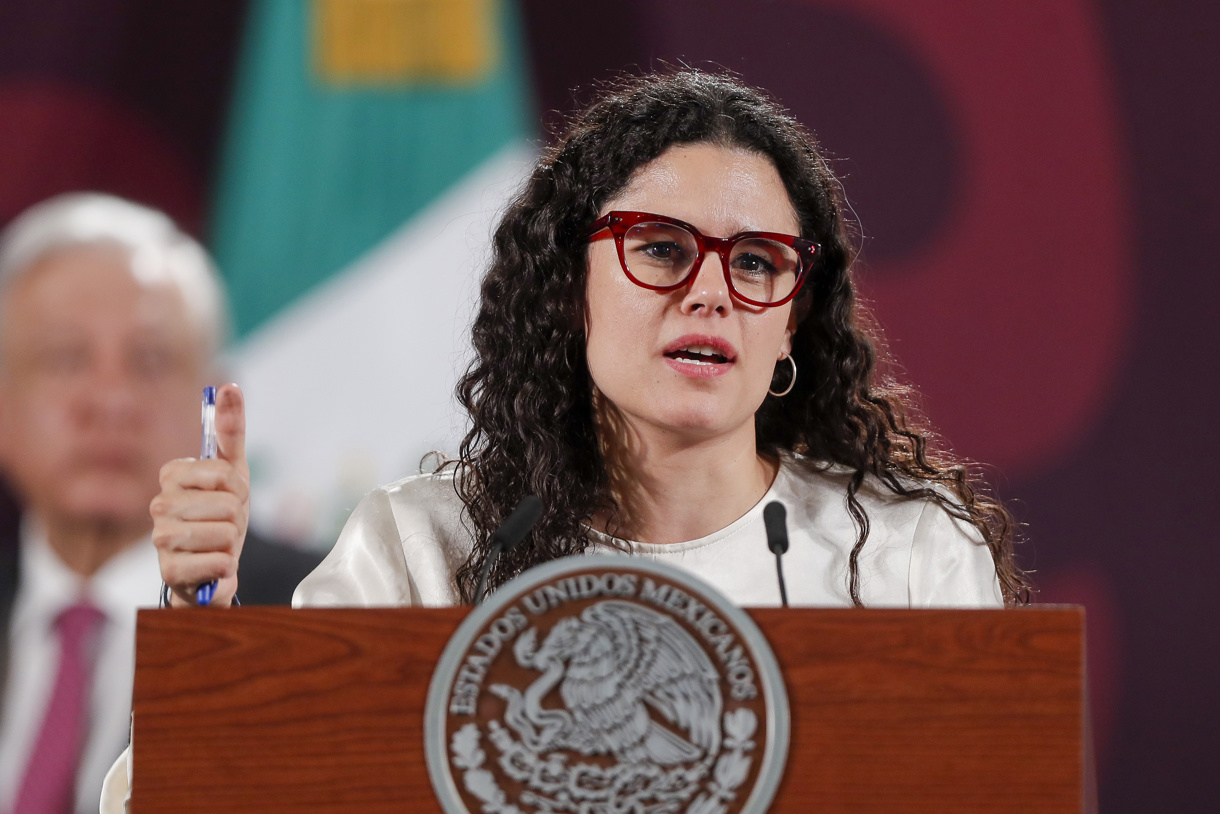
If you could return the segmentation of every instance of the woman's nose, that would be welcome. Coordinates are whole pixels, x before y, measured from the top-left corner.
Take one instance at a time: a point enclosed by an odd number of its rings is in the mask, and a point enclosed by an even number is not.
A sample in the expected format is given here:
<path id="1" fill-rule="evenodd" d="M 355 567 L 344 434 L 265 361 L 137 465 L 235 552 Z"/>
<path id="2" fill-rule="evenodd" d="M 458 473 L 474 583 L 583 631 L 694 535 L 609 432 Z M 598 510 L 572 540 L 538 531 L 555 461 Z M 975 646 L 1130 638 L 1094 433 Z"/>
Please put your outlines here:
<path id="1" fill-rule="evenodd" d="M 721 258 L 716 252 L 708 251 L 688 284 L 682 303 L 683 313 L 692 313 L 705 312 L 709 315 L 728 313 L 733 307 L 732 297 L 725 276 Z"/>

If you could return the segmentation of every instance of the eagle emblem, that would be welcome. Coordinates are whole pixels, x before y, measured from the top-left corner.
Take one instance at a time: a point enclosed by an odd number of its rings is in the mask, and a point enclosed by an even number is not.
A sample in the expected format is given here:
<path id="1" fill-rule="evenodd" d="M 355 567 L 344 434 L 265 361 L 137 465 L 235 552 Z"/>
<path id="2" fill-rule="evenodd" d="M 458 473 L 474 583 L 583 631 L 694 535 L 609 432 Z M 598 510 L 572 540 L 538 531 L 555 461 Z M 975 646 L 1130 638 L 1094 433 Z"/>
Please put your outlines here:
<path id="1" fill-rule="evenodd" d="M 764 811 L 778 782 L 787 745 L 786 699 L 774 660 L 752 621 L 705 586 L 672 568 L 621 557 L 585 557 L 548 564 L 507 584 L 465 621 L 442 656 L 429 694 L 425 751 L 437 796 L 448 814 L 729 814 Z"/>
<path id="2" fill-rule="evenodd" d="M 607 600 L 587 607 L 578 618 L 561 619 L 538 647 L 535 628 L 529 628 L 517 640 L 513 648 L 518 665 L 543 673 L 523 692 L 504 684 L 491 685 L 490 690 L 508 703 L 504 720 L 526 746 L 536 753 L 567 749 L 586 755 L 611 755 L 620 762 L 651 762 L 664 767 L 693 762 L 719 753 L 721 700 L 717 670 L 695 640 L 666 615 L 622 600 Z M 564 709 L 547 709 L 541 702 L 557 685 Z"/>

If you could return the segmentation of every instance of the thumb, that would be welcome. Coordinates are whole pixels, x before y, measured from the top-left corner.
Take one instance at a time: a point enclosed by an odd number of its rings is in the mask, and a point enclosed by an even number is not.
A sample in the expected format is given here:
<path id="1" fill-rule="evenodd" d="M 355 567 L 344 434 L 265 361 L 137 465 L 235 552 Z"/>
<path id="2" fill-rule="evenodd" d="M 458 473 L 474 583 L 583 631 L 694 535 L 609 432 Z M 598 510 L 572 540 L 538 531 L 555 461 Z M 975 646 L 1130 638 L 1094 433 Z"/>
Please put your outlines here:
<path id="1" fill-rule="evenodd" d="M 229 383 L 219 388 L 216 401 L 216 427 L 218 451 L 218 457 L 236 465 L 245 465 L 245 428 L 244 399 L 241 389 L 235 384 Z"/>

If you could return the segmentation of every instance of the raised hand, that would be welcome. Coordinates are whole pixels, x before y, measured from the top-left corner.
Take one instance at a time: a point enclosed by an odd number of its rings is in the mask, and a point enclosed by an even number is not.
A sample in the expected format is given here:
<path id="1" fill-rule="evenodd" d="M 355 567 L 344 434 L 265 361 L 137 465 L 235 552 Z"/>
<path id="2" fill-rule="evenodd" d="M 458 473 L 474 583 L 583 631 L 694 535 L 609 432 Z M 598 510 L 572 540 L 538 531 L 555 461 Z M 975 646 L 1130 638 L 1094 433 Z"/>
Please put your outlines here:
<path id="1" fill-rule="evenodd" d="M 163 466 L 160 472 L 161 491 L 149 506 L 154 523 L 152 538 L 157 549 L 162 579 L 170 587 L 171 605 L 194 605 L 196 586 L 214 580 L 219 581 L 211 605 L 224 607 L 230 605 L 237 590 L 238 563 L 249 520 L 249 471 L 245 455 L 245 423 L 243 394 L 236 384 L 227 384 L 218 389 L 216 402 L 217 458 L 202 460 L 190 458 L 173 460 Z"/>

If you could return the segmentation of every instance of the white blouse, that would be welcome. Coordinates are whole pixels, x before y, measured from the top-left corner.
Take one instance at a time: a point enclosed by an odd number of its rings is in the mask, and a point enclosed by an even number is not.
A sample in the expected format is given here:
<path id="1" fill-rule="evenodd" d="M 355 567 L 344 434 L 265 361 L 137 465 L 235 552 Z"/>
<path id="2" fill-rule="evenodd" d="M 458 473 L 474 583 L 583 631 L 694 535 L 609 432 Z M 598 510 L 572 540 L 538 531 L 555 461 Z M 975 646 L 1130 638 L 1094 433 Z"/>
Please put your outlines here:
<path id="1" fill-rule="evenodd" d="M 776 499 L 787 509 L 790 547 L 783 564 L 791 605 L 849 607 L 848 557 L 858 535 L 846 504 L 847 473 L 786 456 L 769 491 L 748 513 L 721 530 L 689 542 L 660 545 L 626 541 L 615 547 L 609 537 L 595 532 L 592 553 L 628 553 L 685 568 L 741 606 L 774 606 L 780 603 L 774 556 L 766 545 L 762 507 Z M 354 510 L 328 558 L 297 587 L 293 606 L 447 606 L 461 603 L 454 576 L 471 551 L 472 538 L 462 520 L 462 508 L 451 471 L 408 477 L 368 494 Z M 857 495 L 870 520 L 870 534 L 859 558 L 860 596 L 866 607 L 995 607 L 1004 605 L 992 556 L 975 528 L 953 518 L 936 501 L 902 498 L 868 482 Z"/>

